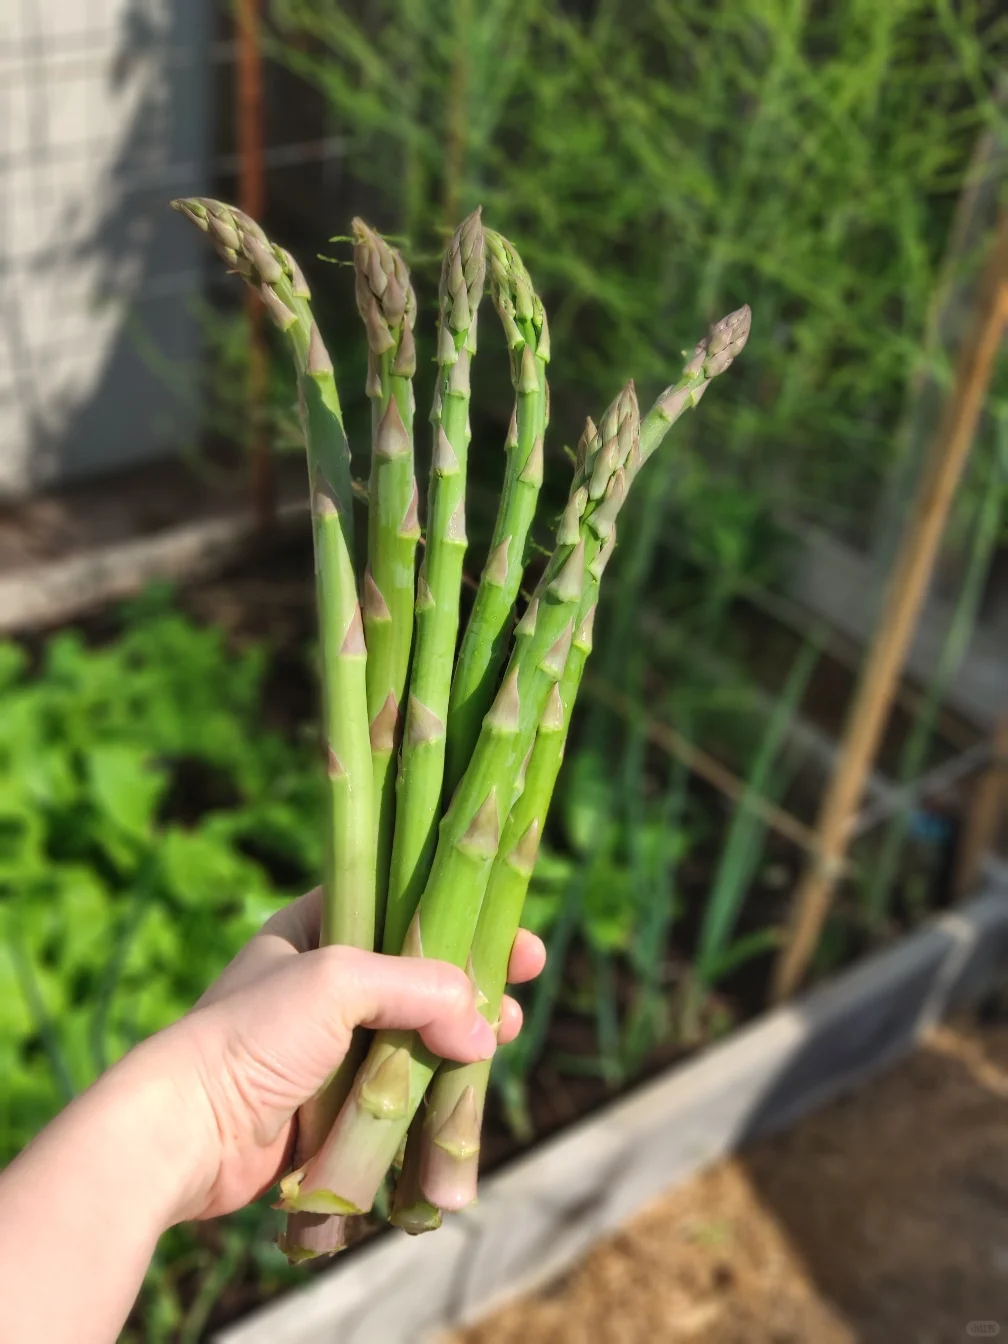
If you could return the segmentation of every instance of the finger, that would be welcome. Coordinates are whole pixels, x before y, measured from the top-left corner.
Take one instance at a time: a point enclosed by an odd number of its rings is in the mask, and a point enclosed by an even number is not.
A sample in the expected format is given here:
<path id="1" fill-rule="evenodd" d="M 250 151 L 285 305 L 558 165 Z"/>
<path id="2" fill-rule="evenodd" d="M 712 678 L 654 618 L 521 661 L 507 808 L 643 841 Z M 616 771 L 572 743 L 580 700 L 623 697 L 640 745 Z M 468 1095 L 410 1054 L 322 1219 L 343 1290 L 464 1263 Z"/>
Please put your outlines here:
<path id="1" fill-rule="evenodd" d="M 225 1030 L 234 1030 L 256 1058 L 274 1060 L 287 1071 L 295 1065 L 307 1095 L 330 1075 L 348 1048 L 351 1032 L 357 1026 L 418 1031 L 428 1048 L 440 1056 L 466 1062 L 490 1058 L 497 1043 L 492 1029 L 477 1011 L 470 981 L 459 968 L 432 959 L 391 957 L 337 945 L 278 959 L 266 974 L 206 1008 Z"/>
<path id="2" fill-rule="evenodd" d="M 471 982 L 461 968 L 433 959 L 388 956 L 343 948 L 326 948 L 316 954 L 332 961 L 332 978 L 339 983 L 346 1026 L 417 1030 L 428 1048 L 444 1058 L 467 1062 L 490 1058 L 497 1044 L 493 1030 L 477 1010 Z"/>
<path id="3" fill-rule="evenodd" d="M 523 1024 L 523 1013 L 519 1004 L 511 996 L 505 995 L 502 1000 L 500 1010 L 500 1024 L 497 1035 L 499 1044 L 506 1045 L 517 1037 Z"/>
<path id="4" fill-rule="evenodd" d="M 208 1006 L 256 981 L 284 959 L 317 946 L 321 915 L 321 888 L 316 888 L 274 913 L 264 924 L 262 928 L 236 955 L 220 975 L 208 988 L 196 1003 L 196 1009 Z"/>
<path id="5" fill-rule="evenodd" d="M 526 930 L 520 929 L 514 941 L 510 957 L 507 978 L 509 984 L 521 984 L 536 978 L 543 970 L 546 960 L 546 947 L 540 938 Z"/>
<path id="6" fill-rule="evenodd" d="M 295 952 L 304 952 L 318 948 L 320 940 L 322 907 L 322 887 L 316 887 L 272 915 L 264 924 L 259 936 L 268 935 L 279 937 L 289 943 Z"/>

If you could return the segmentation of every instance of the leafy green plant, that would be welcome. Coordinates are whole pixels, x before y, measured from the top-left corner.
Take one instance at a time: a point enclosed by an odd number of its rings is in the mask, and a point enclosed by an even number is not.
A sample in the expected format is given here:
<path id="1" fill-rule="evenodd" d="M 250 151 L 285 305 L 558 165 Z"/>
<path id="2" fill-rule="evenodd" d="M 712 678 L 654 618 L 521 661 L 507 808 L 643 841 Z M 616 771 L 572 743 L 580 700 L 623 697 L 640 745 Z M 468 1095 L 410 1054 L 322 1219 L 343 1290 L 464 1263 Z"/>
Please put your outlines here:
<path id="1" fill-rule="evenodd" d="M 761 929 L 736 940 L 734 932 L 742 903 L 754 878 L 761 859 L 767 824 L 752 812 L 749 805 L 753 797 L 773 798 L 783 792 L 788 776 L 780 761 L 785 730 L 800 704 L 819 655 L 818 643 L 812 640 L 801 649 L 792 666 L 747 777 L 745 790 L 737 807 L 722 848 L 711 890 L 706 899 L 684 1012 L 684 1032 L 688 1037 L 696 1035 L 696 1019 L 703 993 L 720 978 L 743 961 L 774 946 L 779 932 L 773 928 Z"/>
<path id="2" fill-rule="evenodd" d="M 135 609 L 118 641 L 92 648 L 72 630 L 51 638 L 36 669 L 14 643 L 0 645 L 0 1043 L 6 1100 L 0 1144 L 4 1161 L 25 1144 L 65 1101 L 135 1042 L 184 1013 L 235 951 L 293 891 L 270 878 L 270 861 L 309 882 L 319 863 L 320 792 L 310 750 L 261 729 L 261 698 L 266 656 L 260 648 L 231 654 L 218 631 L 197 628 L 158 597 Z"/>

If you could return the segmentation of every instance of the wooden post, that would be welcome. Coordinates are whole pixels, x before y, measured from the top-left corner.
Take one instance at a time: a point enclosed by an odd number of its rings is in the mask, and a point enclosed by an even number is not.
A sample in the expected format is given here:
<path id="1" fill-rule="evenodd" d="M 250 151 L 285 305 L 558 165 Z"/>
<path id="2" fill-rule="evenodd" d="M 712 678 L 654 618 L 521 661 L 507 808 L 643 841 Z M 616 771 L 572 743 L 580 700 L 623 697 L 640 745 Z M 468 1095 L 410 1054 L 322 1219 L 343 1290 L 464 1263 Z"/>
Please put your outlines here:
<path id="1" fill-rule="evenodd" d="M 963 822 L 952 886 L 953 897 L 957 902 L 968 896 L 978 878 L 982 860 L 995 842 L 999 826 L 1008 808 L 1008 713 L 998 721 L 993 742 L 992 759 L 977 777 Z"/>
<path id="2" fill-rule="evenodd" d="M 239 162 L 239 205 L 252 218 L 260 220 L 265 207 L 264 134 L 262 67 L 258 33 L 260 0 L 238 0 L 237 21 L 236 131 Z M 257 520 L 263 529 L 272 525 L 276 509 L 274 463 L 264 419 L 268 385 L 268 358 L 262 304 L 255 292 L 246 287 L 246 308 L 249 348 L 248 419 L 246 429 L 250 459 L 252 500 Z"/>
<path id="3" fill-rule="evenodd" d="M 778 1001 L 791 995 L 803 980 L 829 909 L 834 885 L 841 869 L 867 772 L 874 758 L 933 570 L 948 513 L 973 440 L 1005 322 L 1008 269 L 1008 211 L 1000 219 L 984 275 L 979 278 L 973 323 L 959 358 L 954 385 L 928 455 L 886 589 L 873 640 L 845 726 L 838 765 L 821 804 L 817 826 L 818 852 L 805 870 L 794 898 L 789 926 L 775 970 L 772 995 Z"/>

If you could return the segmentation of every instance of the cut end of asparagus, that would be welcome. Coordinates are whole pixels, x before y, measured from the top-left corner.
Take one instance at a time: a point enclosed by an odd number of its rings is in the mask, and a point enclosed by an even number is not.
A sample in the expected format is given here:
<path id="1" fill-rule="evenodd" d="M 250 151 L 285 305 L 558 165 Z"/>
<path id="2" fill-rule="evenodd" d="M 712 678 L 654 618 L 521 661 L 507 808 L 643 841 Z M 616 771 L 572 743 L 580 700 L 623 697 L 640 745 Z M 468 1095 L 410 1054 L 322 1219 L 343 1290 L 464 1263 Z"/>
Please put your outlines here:
<path id="1" fill-rule="evenodd" d="M 304 1169 L 300 1169 L 283 1178 L 280 1183 L 280 1199 L 274 1207 L 290 1213 L 308 1213 L 327 1216 L 336 1215 L 341 1217 L 366 1212 L 361 1208 L 356 1206 L 332 1191 L 324 1188 L 315 1188 L 308 1191 L 303 1191 Z"/>
<path id="2" fill-rule="evenodd" d="M 323 1257 L 332 1256 L 345 1249 L 348 1243 L 346 1218 L 342 1216 L 319 1214 L 293 1213 L 288 1216 L 286 1228 L 277 1236 L 276 1244 L 292 1265 Z"/>
<path id="3" fill-rule="evenodd" d="M 441 1210 L 432 1204 L 422 1200 L 417 1200 L 406 1206 L 394 1207 L 389 1220 L 392 1225 L 412 1236 L 438 1230 L 442 1224 Z"/>

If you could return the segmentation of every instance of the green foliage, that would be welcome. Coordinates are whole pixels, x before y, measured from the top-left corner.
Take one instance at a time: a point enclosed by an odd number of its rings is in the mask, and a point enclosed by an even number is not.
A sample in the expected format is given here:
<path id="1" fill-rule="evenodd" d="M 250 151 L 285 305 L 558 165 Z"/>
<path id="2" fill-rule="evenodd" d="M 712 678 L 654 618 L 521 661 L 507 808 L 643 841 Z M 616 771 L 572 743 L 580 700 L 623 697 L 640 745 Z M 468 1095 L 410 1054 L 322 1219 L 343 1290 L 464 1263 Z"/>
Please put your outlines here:
<path id="1" fill-rule="evenodd" d="M 308 749 L 262 730 L 263 651 L 229 652 L 219 631 L 198 628 L 172 609 L 163 595 L 136 607 L 120 639 L 92 648 L 73 630 L 58 634 L 48 642 L 35 669 L 16 644 L 0 644 L 0 1060 L 5 1092 L 0 1160 L 8 1160 L 66 1100 L 136 1041 L 182 1015 L 235 952 L 292 891 L 278 889 L 268 870 L 279 863 L 302 891 L 319 865 L 320 801 L 316 766 Z"/>
<path id="2" fill-rule="evenodd" d="M 193 440 L 180 446 L 183 454 L 205 477 L 217 475 L 203 450 L 205 445 L 222 442 L 250 447 L 261 437 L 273 452 L 303 452 L 303 441 L 298 420 L 296 386 L 290 362 L 283 352 L 268 359 L 264 392 L 257 404 L 251 403 L 252 357 L 247 314 L 241 309 L 214 305 L 200 298 L 190 305 L 202 338 L 197 359 L 168 360 L 139 321 L 130 322 L 133 346 L 150 369 L 197 418 L 200 432 Z M 271 326 L 263 333 L 269 349 L 279 345 Z"/>
<path id="3" fill-rule="evenodd" d="M 991 92 L 1005 57 L 1008 21 L 993 0 L 952 7 L 943 0 L 808 5 L 799 0 L 719 0 L 704 4 L 662 0 L 604 0 L 572 7 L 553 0 L 468 0 L 446 8 L 435 0 L 272 1 L 281 58 L 325 95 L 337 130 L 346 136 L 350 169 L 382 194 L 394 227 L 412 241 L 412 261 L 421 274 L 445 228 L 480 201 L 503 231 L 518 238 L 552 317 L 554 416 L 571 437 L 586 406 L 598 406 L 631 373 L 647 392 L 667 380 L 681 346 L 692 342 L 709 319 L 745 299 L 757 315 L 743 368 L 705 414 L 700 471 L 727 474 L 730 489 L 824 520 L 862 539 L 878 487 L 895 454 L 893 432 L 910 372 L 917 366 L 951 216 L 978 131 L 1004 122 Z"/>
<path id="4" fill-rule="evenodd" d="M 742 902 L 753 880 L 762 857 L 767 824 L 752 812 L 751 803 L 755 798 L 774 799 L 783 791 L 784 774 L 780 762 L 786 729 L 800 705 L 820 652 L 817 644 L 811 641 L 802 648 L 795 660 L 751 766 L 743 793 L 722 847 L 711 891 L 705 905 L 693 972 L 698 985 L 709 986 L 744 958 L 738 942 L 733 945 L 734 932 Z M 767 939 L 762 933 L 745 941 L 745 956 L 767 949 Z"/>

